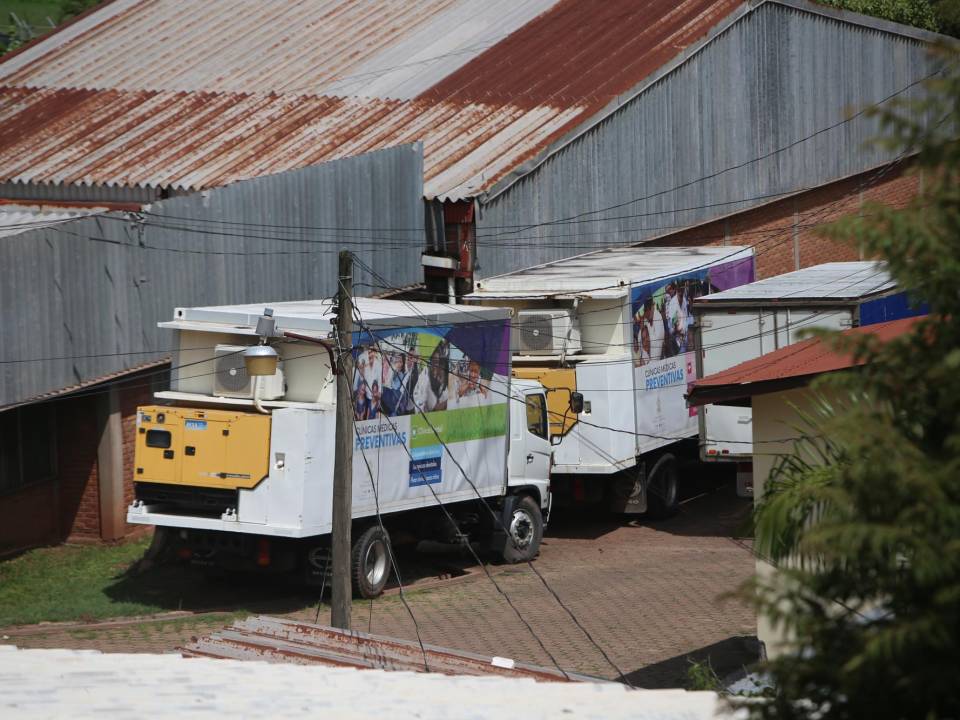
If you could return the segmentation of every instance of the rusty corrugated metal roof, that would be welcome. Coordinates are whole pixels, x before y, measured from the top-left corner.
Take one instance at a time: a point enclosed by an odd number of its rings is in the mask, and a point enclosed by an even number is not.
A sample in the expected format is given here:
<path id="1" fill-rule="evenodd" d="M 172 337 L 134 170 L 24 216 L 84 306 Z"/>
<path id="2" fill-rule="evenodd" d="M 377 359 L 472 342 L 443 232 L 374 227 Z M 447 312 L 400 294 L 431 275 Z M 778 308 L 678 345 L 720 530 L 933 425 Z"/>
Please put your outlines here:
<path id="1" fill-rule="evenodd" d="M 96 12 L 0 64 L 0 181 L 203 189 L 420 139 L 425 145 L 425 195 L 456 199 L 479 194 L 637 84 L 704 35 L 742 0 L 493 0 L 480 4 L 464 0 L 350 2 L 343 0 L 280 3 L 242 2 L 211 3 L 200 0 L 115 0 Z"/>
<path id="2" fill-rule="evenodd" d="M 225 629 L 195 640 L 181 650 L 186 657 L 206 657 L 239 660 L 252 660 L 417 672 L 425 672 L 425 660 L 430 672 L 452 675 L 489 675 L 503 677 L 525 678 L 549 682 L 590 681 L 599 683 L 599 679 L 573 673 L 564 674 L 555 669 L 541 667 L 504 658 L 493 658 L 463 651 L 427 645 L 421 646 L 416 642 L 265 616 L 256 616 L 237 622 Z"/>
<path id="3" fill-rule="evenodd" d="M 844 370 L 863 365 L 866 361 L 854 357 L 851 353 L 837 352 L 819 338 L 811 338 L 739 364 L 725 370 L 695 381 L 687 397 L 689 405 L 700 405 L 749 397 L 781 389 L 788 383 L 792 386 L 801 385 L 820 374 Z M 869 335 L 884 343 L 910 332 L 923 317 L 911 317 L 842 331 L 842 335 L 852 337 Z"/>

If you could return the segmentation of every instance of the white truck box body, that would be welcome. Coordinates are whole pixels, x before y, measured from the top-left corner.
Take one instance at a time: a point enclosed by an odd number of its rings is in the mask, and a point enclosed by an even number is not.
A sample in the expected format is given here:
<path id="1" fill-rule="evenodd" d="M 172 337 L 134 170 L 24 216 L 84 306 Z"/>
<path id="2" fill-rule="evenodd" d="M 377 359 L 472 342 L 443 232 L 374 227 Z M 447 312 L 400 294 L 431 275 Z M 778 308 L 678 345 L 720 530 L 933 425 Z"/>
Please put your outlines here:
<path id="1" fill-rule="evenodd" d="M 513 307 L 515 312 L 569 308 L 579 328 L 580 350 L 565 355 L 561 346 L 553 357 L 523 357 L 513 346 L 515 367 L 545 365 L 575 367 L 577 390 L 584 395 L 585 410 L 554 450 L 554 474 L 608 474 L 632 467 L 643 454 L 697 434 L 697 416 L 687 408 L 683 395 L 695 377 L 696 361 L 692 346 L 692 315 L 688 313 L 683 322 L 684 345 L 667 348 L 666 308 L 671 298 L 668 285 L 708 293 L 753 280 L 754 267 L 752 248 L 729 247 L 632 247 L 603 250 L 479 281 L 474 292 L 465 298 L 476 303 Z M 663 322 L 665 339 L 660 343 L 660 352 L 641 353 L 642 325 Z M 643 317 L 647 300 L 655 313 L 650 322 Z"/>

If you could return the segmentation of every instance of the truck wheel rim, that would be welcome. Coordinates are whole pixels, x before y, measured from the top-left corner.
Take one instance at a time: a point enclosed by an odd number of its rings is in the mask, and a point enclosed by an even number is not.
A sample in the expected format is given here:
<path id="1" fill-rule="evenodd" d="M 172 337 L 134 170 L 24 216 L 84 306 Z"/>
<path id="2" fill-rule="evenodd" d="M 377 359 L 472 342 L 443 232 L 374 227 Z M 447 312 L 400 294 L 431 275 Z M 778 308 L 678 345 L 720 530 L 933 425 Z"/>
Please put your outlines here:
<path id="1" fill-rule="evenodd" d="M 515 510 L 512 516 L 509 531 L 512 539 L 517 547 L 524 548 L 530 544 L 533 533 L 533 521 L 529 514 L 522 510 Z"/>
<path id="2" fill-rule="evenodd" d="M 379 585 L 384 581 L 387 569 L 387 554 L 385 544 L 380 540 L 376 540 L 369 545 L 366 551 L 364 559 L 365 575 L 367 580 L 371 586 L 375 587 Z"/>

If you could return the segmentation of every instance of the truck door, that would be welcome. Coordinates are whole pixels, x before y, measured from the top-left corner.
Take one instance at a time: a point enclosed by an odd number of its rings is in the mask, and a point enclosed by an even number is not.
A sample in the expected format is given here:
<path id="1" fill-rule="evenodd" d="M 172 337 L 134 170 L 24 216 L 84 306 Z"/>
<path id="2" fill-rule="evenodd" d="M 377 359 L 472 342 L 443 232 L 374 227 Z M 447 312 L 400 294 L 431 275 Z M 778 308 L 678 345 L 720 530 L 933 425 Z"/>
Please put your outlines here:
<path id="1" fill-rule="evenodd" d="M 550 472 L 550 460 L 552 449 L 549 440 L 549 428 L 547 414 L 547 400 L 544 391 L 532 390 L 524 394 L 525 404 L 525 421 L 526 427 L 523 436 L 522 450 L 524 451 L 524 462 L 523 477 L 531 481 L 537 480 L 548 481 Z"/>

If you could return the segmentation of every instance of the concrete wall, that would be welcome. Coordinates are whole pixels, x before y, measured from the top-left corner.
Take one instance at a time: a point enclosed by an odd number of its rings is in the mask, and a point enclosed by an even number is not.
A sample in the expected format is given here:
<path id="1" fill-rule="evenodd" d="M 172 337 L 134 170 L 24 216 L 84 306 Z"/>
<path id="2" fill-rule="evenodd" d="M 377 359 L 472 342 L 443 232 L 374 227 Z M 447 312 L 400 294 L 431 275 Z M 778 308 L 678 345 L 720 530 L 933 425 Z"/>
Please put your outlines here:
<path id="1" fill-rule="evenodd" d="M 786 391 L 754 396 L 752 400 L 754 453 L 753 462 L 755 503 L 761 499 L 766 485 L 780 456 L 795 453 L 794 443 L 802 434 L 803 423 L 798 412 L 807 413 L 815 409 L 818 396 L 835 403 L 841 398 L 829 390 L 818 390 L 816 394 L 807 387 Z M 759 640 L 765 644 L 768 657 L 772 658 L 783 652 L 783 644 L 787 636 L 764 616 L 759 615 L 757 633 Z M 755 561 L 757 574 L 762 581 L 768 581 L 776 576 L 776 570 L 772 565 L 759 558 Z M 813 456 L 807 456 L 808 461 L 813 461 Z"/>

